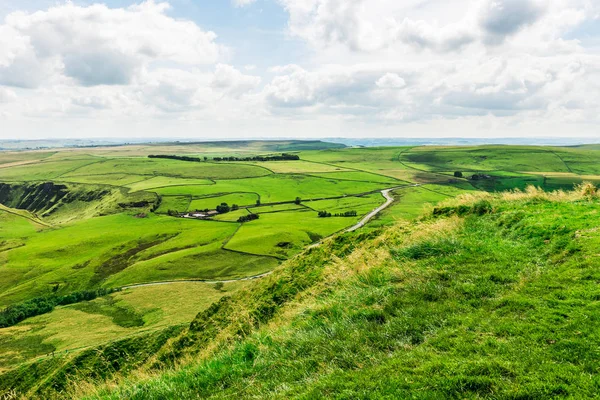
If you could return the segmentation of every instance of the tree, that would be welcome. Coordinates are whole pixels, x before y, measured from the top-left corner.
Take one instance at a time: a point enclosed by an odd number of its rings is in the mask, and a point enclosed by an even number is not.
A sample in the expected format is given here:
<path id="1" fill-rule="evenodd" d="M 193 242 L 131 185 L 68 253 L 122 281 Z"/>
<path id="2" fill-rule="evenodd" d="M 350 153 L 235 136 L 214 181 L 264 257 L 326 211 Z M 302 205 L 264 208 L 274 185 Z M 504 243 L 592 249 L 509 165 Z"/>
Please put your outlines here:
<path id="1" fill-rule="evenodd" d="M 216 207 L 216 211 L 220 214 L 228 213 L 231 209 L 229 205 L 226 203 L 222 203 Z"/>
<path id="2" fill-rule="evenodd" d="M 261 202 L 259 198 L 256 202 L 256 206 L 260 206 L 261 204 Z"/>
<path id="3" fill-rule="evenodd" d="M 302 201 L 300 197 L 296 197 L 295 202 L 295 204 L 299 205 L 300 203 L 301 205 L 301 201 Z"/>
<path id="4" fill-rule="evenodd" d="M 455 171 L 457 172 L 454 172 L 454 177 L 458 178 L 462 178 L 463 177 L 463 173 L 459 171 Z"/>
<path id="5" fill-rule="evenodd" d="M 236 204 L 234 204 L 231 206 L 231 210 L 234 211 L 238 210 L 239 208 L 240 207 Z"/>
<path id="6" fill-rule="evenodd" d="M 209 159 L 207 158 L 209 157 L 205 156 L 203 157 L 204 161 L 207 161 Z"/>

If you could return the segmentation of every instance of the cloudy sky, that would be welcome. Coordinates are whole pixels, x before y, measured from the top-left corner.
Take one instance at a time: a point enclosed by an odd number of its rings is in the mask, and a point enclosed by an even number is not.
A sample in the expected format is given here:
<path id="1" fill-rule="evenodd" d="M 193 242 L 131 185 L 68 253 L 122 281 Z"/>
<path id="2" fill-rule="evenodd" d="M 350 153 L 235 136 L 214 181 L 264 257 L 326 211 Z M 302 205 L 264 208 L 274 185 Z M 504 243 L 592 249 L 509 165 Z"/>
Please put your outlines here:
<path id="1" fill-rule="evenodd" d="M 0 138 L 160 137 L 219 138 L 265 137 L 594 137 L 600 136 L 600 0 L 233 0 L 107 1 L 0 0 Z"/>

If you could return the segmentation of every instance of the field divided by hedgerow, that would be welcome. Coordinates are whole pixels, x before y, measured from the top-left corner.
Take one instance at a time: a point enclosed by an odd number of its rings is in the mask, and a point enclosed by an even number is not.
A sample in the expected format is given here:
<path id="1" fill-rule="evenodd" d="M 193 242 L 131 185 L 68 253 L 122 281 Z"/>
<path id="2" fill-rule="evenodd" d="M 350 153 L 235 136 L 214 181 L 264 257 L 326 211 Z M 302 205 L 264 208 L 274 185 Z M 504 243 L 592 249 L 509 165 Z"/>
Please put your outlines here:
<path id="1" fill-rule="evenodd" d="M 463 193 L 496 192 L 535 185 L 545 189 L 568 189 L 585 180 L 600 182 L 598 166 L 600 151 L 593 148 L 564 148 L 487 146 L 474 148 L 419 147 L 349 148 L 313 142 L 238 143 L 117 146 L 108 148 L 68 149 L 46 152 L 0 153 L 0 203 L 7 203 L 0 208 L 0 308 L 79 291 L 122 287 L 130 284 L 179 280 L 221 280 L 242 279 L 272 271 L 282 262 L 302 252 L 306 248 L 357 223 L 365 215 L 385 202 L 380 190 L 394 188 L 395 202 L 361 230 L 372 233 L 395 223 L 416 218 L 425 208 Z M 197 295 L 209 302 L 220 298 L 217 292 L 190 294 L 190 298 L 165 293 L 148 294 L 147 302 L 154 296 L 158 305 L 154 311 L 127 304 L 121 292 L 88 302 L 60 307 L 53 312 L 29 318 L 15 326 L 0 329 L 0 346 L 17 355 L 0 368 L 29 360 L 49 349 L 72 349 L 77 340 L 65 333 L 79 320 L 99 331 L 97 337 L 92 331 L 81 335 L 90 346 L 101 339 L 111 341 L 128 334 L 190 320 Z M 213 161 L 214 157 L 246 157 L 279 154 L 292 151 L 301 160 L 258 162 Z M 206 220 L 182 219 L 178 213 L 215 208 L 222 203 L 242 207 Z M 147 158 L 153 154 L 197 157 L 200 162 Z M 240 223 L 239 217 L 253 213 L 259 218 Z M 178 308 L 187 310 L 179 320 L 171 313 Z M 23 341 L 15 341 L 18 331 L 23 334 Z M 324 211 L 332 216 L 319 217 L 318 211 Z"/>

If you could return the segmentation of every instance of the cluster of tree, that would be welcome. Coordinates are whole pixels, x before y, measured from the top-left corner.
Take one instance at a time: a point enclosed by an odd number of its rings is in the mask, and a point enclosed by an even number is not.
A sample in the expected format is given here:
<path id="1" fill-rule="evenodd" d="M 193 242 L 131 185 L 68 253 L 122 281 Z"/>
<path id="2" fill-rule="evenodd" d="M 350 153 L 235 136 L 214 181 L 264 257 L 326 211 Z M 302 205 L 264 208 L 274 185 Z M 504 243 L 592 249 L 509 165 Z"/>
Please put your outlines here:
<path id="1" fill-rule="evenodd" d="M 493 178 L 489 175 L 488 175 L 481 173 L 476 173 L 469 178 L 472 180 L 479 180 L 490 179 Z"/>
<path id="2" fill-rule="evenodd" d="M 259 219 L 259 215 L 257 214 L 248 214 L 250 215 L 245 215 L 240 217 L 237 221 L 238 222 L 243 223 L 248 222 Z"/>
<path id="3" fill-rule="evenodd" d="M 226 203 L 224 202 L 219 205 L 216 206 L 216 211 L 221 214 L 223 214 L 227 213 L 231 211 L 231 207 Z"/>
<path id="4" fill-rule="evenodd" d="M 276 161 L 301 160 L 298 155 L 286 153 L 282 153 L 281 155 L 260 156 L 246 157 L 216 157 L 212 160 L 217 162 L 221 161 L 260 161 L 258 162 Z"/>
<path id="5" fill-rule="evenodd" d="M 198 157 L 182 156 L 170 155 L 149 155 L 148 158 L 155 159 L 169 159 L 182 161 L 195 162 L 207 161 L 209 157 L 203 157 L 203 159 L 202 159 Z"/>
<path id="6" fill-rule="evenodd" d="M 338 217 L 354 217 L 358 216 L 357 211 L 352 210 L 354 211 L 347 211 L 343 213 L 337 213 L 333 214 L 329 212 L 325 211 L 319 211 L 317 215 L 321 218 Z"/>
<path id="7" fill-rule="evenodd" d="M 170 216 L 175 217 L 180 215 L 180 213 L 176 210 L 169 209 L 167 213 Z"/>
<path id="8" fill-rule="evenodd" d="M 60 296 L 54 294 L 49 296 L 37 297 L 15 305 L 9 306 L 0 312 L 0 328 L 10 327 L 28 318 L 51 312 L 56 306 L 74 304 L 84 301 L 88 301 L 122 290 L 120 289 L 107 289 L 102 288 L 94 290 L 89 290 L 74 292 L 68 295 Z M 55 286 L 53 293 L 57 290 L 59 286 Z"/>
<path id="9" fill-rule="evenodd" d="M 282 153 L 281 155 L 256 156 L 248 157 L 215 157 L 211 160 L 217 162 L 226 161 L 251 161 L 260 162 L 277 161 L 300 160 L 300 158 L 298 155 L 286 153 Z M 167 155 L 149 155 L 148 158 L 155 159 L 167 159 L 192 162 L 197 162 L 208 161 L 208 157 L 202 157 L 204 158 L 187 156 Z"/>

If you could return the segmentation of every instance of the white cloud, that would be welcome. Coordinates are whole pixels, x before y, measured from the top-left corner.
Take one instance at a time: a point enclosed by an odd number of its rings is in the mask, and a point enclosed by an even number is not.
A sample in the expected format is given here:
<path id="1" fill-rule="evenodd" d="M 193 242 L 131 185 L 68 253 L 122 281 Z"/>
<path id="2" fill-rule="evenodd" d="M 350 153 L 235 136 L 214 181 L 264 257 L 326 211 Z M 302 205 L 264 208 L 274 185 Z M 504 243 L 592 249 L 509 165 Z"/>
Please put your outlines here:
<path id="1" fill-rule="evenodd" d="M 6 103 L 14 101 L 17 97 L 16 93 L 12 90 L 7 88 L 1 87 L 0 88 L 0 103 Z"/>
<path id="2" fill-rule="evenodd" d="M 232 0 L 233 5 L 236 7 L 243 7 L 247 6 L 256 2 L 256 0 Z"/>
<path id="3" fill-rule="evenodd" d="M 232 95 L 237 96 L 244 94 L 257 87 L 261 81 L 261 77 L 246 75 L 230 65 L 218 64 L 215 70 L 211 85 L 215 89 L 222 90 Z"/>
<path id="4" fill-rule="evenodd" d="M 142 68 L 152 62 L 169 62 L 184 65 L 199 65 L 216 63 L 224 49 L 215 43 L 216 34 L 202 30 L 192 22 L 173 19 L 165 14 L 170 5 L 148 1 L 128 8 L 112 9 L 100 4 L 82 7 L 69 3 L 34 13 L 15 12 L 7 16 L 4 24 L 0 26 L 0 55 L 0 83 L 17 86 L 32 87 L 40 86 L 51 77 L 55 79 L 66 79 L 85 86 L 128 84 Z"/>
<path id="5" fill-rule="evenodd" d="M 328 136 L 343 135 L 486 135 L 494 133 L 505 135 L 552 134 L 575 126 L 578 132 L 597 133 L 600 116 L 600 49 L 592 46 L 599 34 L 588 27 L 600 13 L 600 3 L 589 0 L 402 0 L 277 0 L 288 13 L 287 36 L 269 34 L 271 59 L 283 60 L 282 65 L 264 66 L 265 55 L 226 47 L 215 35 L 191 21 L 175 18 L 167 3 L 148 1 L 125 8 L 111 8 L 105 5 L 78 6 L 70 2 L 33 13 L 15 12 L 0 23 L 0 98 L 3 127 L 29 120 L 63 121 L 66 128 L 70 120 L 79 119 L 81 131 L 97 129 L 115 120 L 114 130 L 144 126 L 139 135 L 157 135 L 174 130 L 178 133 L 206 131 L 214 135 Z M 241 27 L 235 27 L 243 45 L 254 39 Z M 248 5 L 254 1 L 232 1 L 231 7 Z M 228 25 L 227 38 L 237 34 Z"/>
<path id="6" fill-rule="evenodd" d="M 485 5 L 481 19 L 481 25 L 485 32 L 486 36 L 485 41 L 492 44 L 498 44 L 503 42 L 506 37 L 516 33 L 525 27 L 534 24 L 543 14 L 546 11 L 542 5 L 533 0 L 494 0 L 489 2 Z"/>
<path id="7" fill-rule="evenodd" d="M 592 19 L 598 11 L 598 6 L 588 0 L 460 0 L 450 2 L 409 0 L 398 2 L 383 0 L 278 0 L 289 14 L 289 31 L 291 35 L 304 39 L 315 48 L 320 49 L 339 45 L 353 52 L 373 52 L 389 48 L 401 50 L 403 46 L 438 52 L 451 52 L 463 50 L 472 44 L 497 46 L 509 38 L 527 30 L 519 39 L 535 48 L 542 42 L 554 39 L 586 19 Z"/>
<path id="8" fill-rule="evenodd" d="M 397 74 L 393 73 L 387 73 L 378 79 L 376 83 L 377 87 L 385 89 L 397 89 L 405 87 L 406 83 L 404 79 Z"/>

